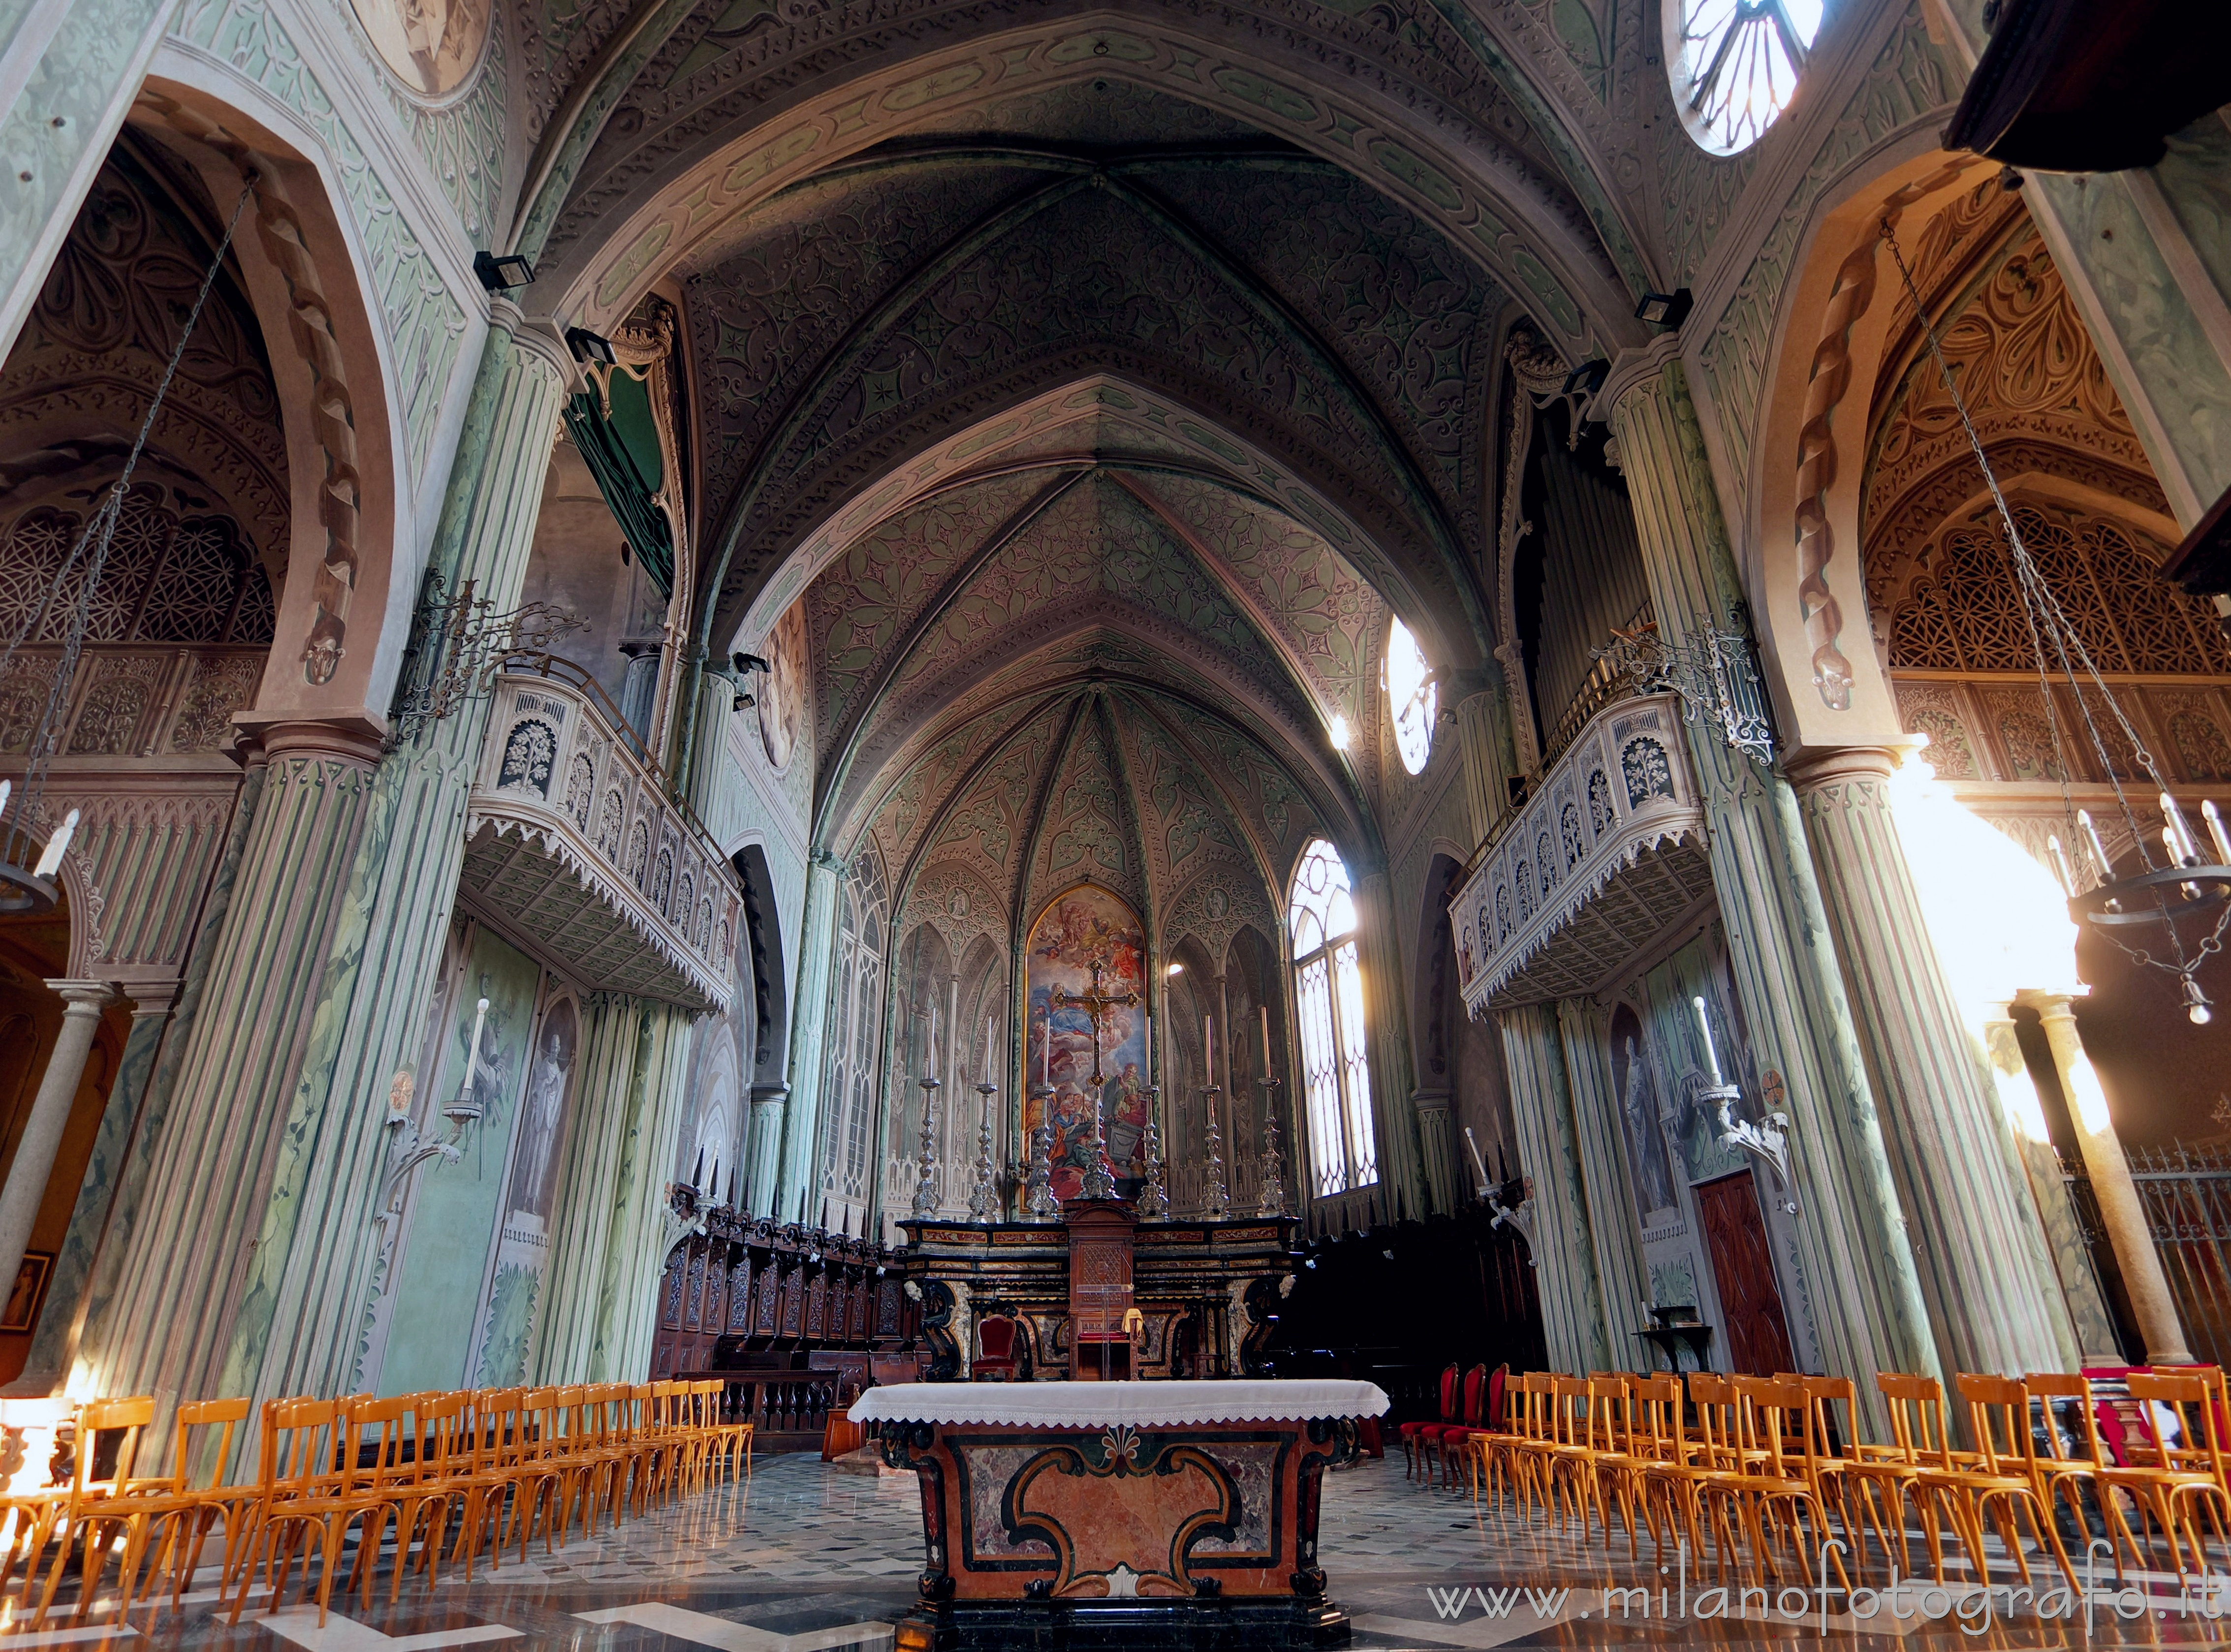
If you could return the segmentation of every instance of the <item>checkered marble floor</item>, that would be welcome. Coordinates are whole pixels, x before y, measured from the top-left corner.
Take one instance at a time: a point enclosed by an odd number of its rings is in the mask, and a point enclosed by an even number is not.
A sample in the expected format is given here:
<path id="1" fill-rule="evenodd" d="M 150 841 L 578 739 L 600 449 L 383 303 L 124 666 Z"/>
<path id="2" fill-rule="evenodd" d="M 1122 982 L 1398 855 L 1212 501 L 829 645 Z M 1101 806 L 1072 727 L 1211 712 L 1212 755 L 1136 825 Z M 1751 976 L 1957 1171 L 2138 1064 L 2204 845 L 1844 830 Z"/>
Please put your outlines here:
<path id="1" fill-rule="evenodd" d="M 0 1652 L 15 1646 L 150 1648 L 198 1652 L 299 1648 L 309 1652 L 429 1652 L 468 1646 L 568 1649 L 568 1652 L 881 1652 L 890 1646 L 889 1623 L 911 1603 L 922 1540 L 912 1478 L 839 1473 L 809 1455 L 761 1459 L 753 1475 L 546 1552 L 541 1542 L 468 1580 L 453 1572 L 430 1589 L 411 1572 L 395 1606 L 386 1605 L 384 1567 L 368 1610 L 355 1597 L 338 1600 L 324 1628 L 296 1594 L 278 1615 L 255 1597 L 236 1627 L 217 1617 L 212 1572 L 178 1610 L 136 1608 L 127 1626 L 74 1628 L 61 1611 L 39 1632 L 0 1624 Z M 1988 1624 L 1960 1622 L 1958 1601 L 1914 1591 L 1856 1616 L 1838 1601 L 1823 1620 L 1812 1597 L 1794 1614 L 1730 1594 L 1716 1612 L 1694 1561 L 1670 1556 L 1662 1575 L 1646 1537 L 1639 1562 L 1626 1544 L 1474 1505 L 1469 1494 L 1411 1484 L 1398 1461 L 1361 1463 L 1327 1478 L 1320 1552 L 1361 1652 L 1538 1646 L 1624 1648 L 1702 1642 L 1742 1647 L 1849 1644 L 1862 1652 L 2087 1645 L 2084 1610 L 2051 1623 L 1996 1609 Z M 2175 1578 L 2152 1576 L 2145 1616 L 2130 1621 L 2103 1603 L 2092 1610 L 2087 1643 L 2165 1647 L 2231 1643 L 2231 1615 L 2214 1623 L 2195 1608 L 2180 1610 Z M 1631 1595 L 1607 1619 L 1605 1591 L 1665 1586 L 1670 1607 L 1686 1591 L 1687 1610 L 1638 1616 Z M 2001 1557 L 1993 1581 L 2012 1584 L 2013 1568 Z M 1887 1584 L 1879 1559 L 1862 1584 Z M 1947 1567 L 1956 1591 L 1967 1572 L 1957 1561 Z"/>

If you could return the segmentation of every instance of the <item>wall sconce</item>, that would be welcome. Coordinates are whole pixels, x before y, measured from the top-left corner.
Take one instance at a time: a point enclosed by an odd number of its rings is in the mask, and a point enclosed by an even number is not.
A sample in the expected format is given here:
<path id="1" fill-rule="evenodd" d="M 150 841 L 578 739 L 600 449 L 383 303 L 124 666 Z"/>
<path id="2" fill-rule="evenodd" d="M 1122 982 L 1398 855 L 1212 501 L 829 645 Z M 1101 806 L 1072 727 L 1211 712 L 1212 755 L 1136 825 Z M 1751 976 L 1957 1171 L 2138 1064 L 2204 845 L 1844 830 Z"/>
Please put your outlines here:
<path id="1" fill-rule="evenodd" d="M 483 249 L 475 253 L 473 266 L 475 273 L 488 293 L 496 294 L 525 287 L 535 281 L 535 271 L 530 261 L 520 254 L 496 255 Z"/>
<path id="2" fill-rule="evenodd" d="M 438 1157 L 451 1164 L 460 1162 L 465 1127 L 482 1118 L 484 1109 L 474 1096 L 477 1055 L 489 1000 L 479 998 L 472 1039 L 469 1046 L 466 1073 L 458 1097 L 443 1108 L 443 1116 L 450 1121 L 450 1132 L 445 1139 L 429 1139 L 420 1132 L 410 1109 L 413 1081 L 408 1071 L 398 1073 L 391 1087 L 385 1127 L 391 1132 L 374 1222 L 383 1225 L 400 1216 L 399 1196 L 409 1177 L 420 1165 Z"/>
<path id="3" fill-rule="evenodd" d="M 1699 1092 L 1700 1100 L 1716 1103 L 1721 1144 L 1741 1151 L 1768 1165 L 1782 1193 L 1778 1205 L 1784 1213 L 1794 1216 L 1800 1209 L 1791 1197 L 1787 1134 L 1789 1120 L 1786 1113 L 1775 1112 L 1757 1124 L 1735 1119 L 1731 1108 L 1741 1094 L 1737 1086 L 1725 1082 L 1717 1056 L 1703 996 L 1691 999 L 1703 1038 L 1712 1083 Z"/>
<path id="4" fill-rule="evenodd" d="M 1681 287 L 1670 294 L 1646 290 L 1634 311 L 1636 318 L 1647 323 L 1671 330 L 1678 328 L 1689 315 L 1694 301 L 1691 289 Z"/>

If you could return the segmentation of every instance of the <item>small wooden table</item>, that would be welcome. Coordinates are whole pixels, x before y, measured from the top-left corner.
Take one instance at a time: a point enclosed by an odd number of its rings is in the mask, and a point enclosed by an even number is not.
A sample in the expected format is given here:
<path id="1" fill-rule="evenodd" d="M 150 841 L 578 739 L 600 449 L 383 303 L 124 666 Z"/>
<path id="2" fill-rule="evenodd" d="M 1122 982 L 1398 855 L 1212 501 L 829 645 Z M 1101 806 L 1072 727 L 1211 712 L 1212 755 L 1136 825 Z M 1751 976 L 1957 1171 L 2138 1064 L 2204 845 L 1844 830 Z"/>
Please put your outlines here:
<path id="1" fill-rule="evenodd" d="M 1346 1645 L 1350 1633 L 1347 1614 L 1329 1598 L 1316 1553 L 1319 1492 L 1323 1468 L 1355 1457 L 1357 1418 L 1383 1414 L 1387 1396 L 1369 1382 L 1237 1380 L 1011 1384 L 927 1384 L 871 1389 L 850 1410 L 853 1421 L 879 1425 L 885 1461 L 920 1476 L 927 1561 L 918 1603 L 896 1627 L 896 1652 L 961 1652 L 965 1649 L 1167 1645 L 1258 1652 Z"/>

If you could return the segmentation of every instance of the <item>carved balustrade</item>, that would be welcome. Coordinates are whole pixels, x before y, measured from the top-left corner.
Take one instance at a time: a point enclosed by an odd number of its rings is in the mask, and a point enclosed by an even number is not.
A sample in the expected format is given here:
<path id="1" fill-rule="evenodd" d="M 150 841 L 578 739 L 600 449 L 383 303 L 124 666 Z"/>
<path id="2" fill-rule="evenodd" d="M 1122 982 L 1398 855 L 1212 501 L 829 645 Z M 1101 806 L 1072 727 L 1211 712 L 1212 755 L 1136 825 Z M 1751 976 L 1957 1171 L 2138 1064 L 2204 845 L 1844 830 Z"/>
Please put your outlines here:
<path id="1" fill-rule="evenodd" d="M 700 1010 L 726 1010 L 742 893 L 734 872 L 690 810 L 670 796 L 663 771 L 645 756 L 634 732 L 594 683 L 561 661 L 541 655 L 531 669 L 515 665 L 495 684 L 489 734 L 469 796 L 463 881 L 476 911 L 595 988 L 627 992 Z"/>

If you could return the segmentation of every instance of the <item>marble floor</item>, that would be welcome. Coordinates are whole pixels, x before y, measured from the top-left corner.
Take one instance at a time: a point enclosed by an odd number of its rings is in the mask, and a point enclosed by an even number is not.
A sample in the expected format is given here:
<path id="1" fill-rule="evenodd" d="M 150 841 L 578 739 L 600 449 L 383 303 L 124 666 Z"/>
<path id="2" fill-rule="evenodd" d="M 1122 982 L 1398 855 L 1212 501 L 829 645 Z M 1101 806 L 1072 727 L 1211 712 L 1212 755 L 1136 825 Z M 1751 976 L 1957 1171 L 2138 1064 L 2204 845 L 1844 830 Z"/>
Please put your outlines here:
<path id="1" fill-rule="evenodd" d="M 0 1652 L 16 1647 L 176 1649 L 178 1652 L 424 1652 L 484 1644 L 598 1652 L 876 1652 L 891 1644 L 888 1623 L 910 1603 L 922 1541 L 912 1479 L 841 1473 L 807 1455 L 760 1460 L 751 1481 L 715 1488 L 545 1555 L 540 1545 L 469 1582 L 451 1575 L 430 1589 L 411 1572 L 395 1606 L 386 1605 L 384 1569 L 369 1611 L 350 1597 L 320 1629 L 314 1604 L 270 1614 L 254 1595 L 236 1627 L 217 1614 L 212 1571 L 179 1609 L 136 1607 L 127 1625 L 72 1627 L 61 1610 L 39 1631 L 8 1628 L 23 1618 L 14 1602 L 0 1602 Z M 1467 1494 L 1409 1484 L 1399 1461 L 1363 1463 L 1328 1478 L 1320 1548 L 1337 1598 L 1354 1617 L 1355 1647 L 1372 1652 L 1515 1647 L 1641 1647 L 1701 1642 L 1732 1648 L 1846 1642 L 1865 1651 L 2231 1644 L 2231 1614 L 2218 1623 L 2181 1598 L 2173 1576 L 2134 1578 L 2149 1597 L 2124 1596 L 2104 1560 L 2091 1608 L 2074 1601 L 2055 1619 L 2000 1593 L 1986 1610 L 1963 1563 L 1950 1564 L 1950 1593 L 1906 1586 L 1893 1597 L 1880 1559 L 1859 1582 L 1879 1592 L 1853 1603 L 1782 1597 L 1788 1614 L 1733 1591 L 1765 1579 L 1730 1576 L 1726 1596 L 1676 1554 L 1661 1574 L 1646 1537 L 1638 1564 L 1625 1543 L 1477 1507 Z M 1652 1591 L 1648 1615 L 1626 1593 L 1639 1584 Z M 2016 1582 L 2002 1556 L 1993 1582 Z M 2037 1568 L 2040 1594 L 2058 1574 Z"/>

